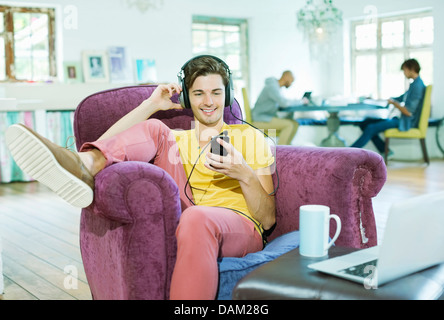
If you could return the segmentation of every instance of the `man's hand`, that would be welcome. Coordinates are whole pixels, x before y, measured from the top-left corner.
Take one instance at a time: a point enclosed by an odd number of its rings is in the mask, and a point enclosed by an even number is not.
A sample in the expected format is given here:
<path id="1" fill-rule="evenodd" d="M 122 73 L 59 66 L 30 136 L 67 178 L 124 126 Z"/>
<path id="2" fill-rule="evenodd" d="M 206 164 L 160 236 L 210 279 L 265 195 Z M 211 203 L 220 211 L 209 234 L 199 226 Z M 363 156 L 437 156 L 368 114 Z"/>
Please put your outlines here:
<path id="1" fill-rule="evenodd" d="M 236 150 L 233 145 L 218 138 L 217 141 L 226 149 L 228 154 L 224 156 L 215 155 L 210 152 L 207 153 L 205 166 L 209 169 L 226 175 L 234 179 L 238 179 L 249 210 L 253 217 L 259 221 L 263 226 L 265 230 L 271 229 L 275 222 L 275 202 L 274 197 L 270 195 L 274 188 L 271 173 L 263 175 L 258 175 L 246 162 L 241 153 Z"/>
<path id="2" fill-rule="evenodd" d="M 98 140 L 106 139 L 126 130 L 138 123 L 147 119 L 156 112 L 161 110 L 178 109 L 183 109 L 181 105 L 171 101 L 171 98 L 175 93 L 180 94 L 181 90 L 180 86 L 176 84 L 169 84 L 167 85 L 159 85 L 153 92 L 149 98 L 145 100 L 137 107 L 125 115 L 107 130 Z"/>
<path id="3" fill-rule="evenodd" d="M 393 104 L 396 108 L 400 110 L 402 114 L 409 117 L 413 115 L 403 106 L 397 101 L 393 99 L 388 99 L 388 103 L 391 104 Z"/>
<path id="4" fill-rule="evenodd" d="M 148 99 L 143 102 L 144 104 L 155 106 L 159 110 L 179 109 L 183 109 L 181 105 L 177 103 L 172 103 L 171 99 L 174 94 L 179 94 L 182 90 L 178 84 L 171 83 L 167 85 L 160 85 L 156 88 Z"/>
<path id="5" fill-rule="evenodd" d="M 217 142 L 227 151 L 227 156 L 222 156 L 218 155 L 208 152 L 206 156 L 206 161 L 204 165 L 209 169 L 226 175 L 236 180 L 241 181 L 247 179 L 249 174 L 254 173 L 250 166 L 248 166 L 245 160 L 240 152 L 235 149 L 233 145 L 223 140 L 224 139 L 217 138 Z"/>

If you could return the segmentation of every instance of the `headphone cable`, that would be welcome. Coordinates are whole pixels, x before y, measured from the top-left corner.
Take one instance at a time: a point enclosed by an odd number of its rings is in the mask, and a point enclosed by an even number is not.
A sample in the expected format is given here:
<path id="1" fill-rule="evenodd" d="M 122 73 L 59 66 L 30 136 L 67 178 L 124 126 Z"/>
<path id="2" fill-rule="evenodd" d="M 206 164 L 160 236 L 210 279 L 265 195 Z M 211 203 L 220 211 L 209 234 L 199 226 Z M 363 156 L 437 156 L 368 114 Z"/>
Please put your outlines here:
<path id="1" fill-rule="evenodd" d="M 268 138 L 272 141 L 274 145 L 275 153 L 276 153 L 277 146 L 275 140 L 268 135 L 265 131 L 258 128 L 246 121 L 242 119 L 240 119 L 233 113 L 232 109 L 232 105 L 230 105 L 230 112 L 233 116 L 233 117 L 242 122 L 250 126 L 260 132 L 267 138 Z M 277 161 L 275 157 L 275 171 L 277 183 L 275 188 L 271 193 L 267 194 L 271 196 L 274 195 L 275 195 L 279 187 L 279 176 L 277 168 Z"/>

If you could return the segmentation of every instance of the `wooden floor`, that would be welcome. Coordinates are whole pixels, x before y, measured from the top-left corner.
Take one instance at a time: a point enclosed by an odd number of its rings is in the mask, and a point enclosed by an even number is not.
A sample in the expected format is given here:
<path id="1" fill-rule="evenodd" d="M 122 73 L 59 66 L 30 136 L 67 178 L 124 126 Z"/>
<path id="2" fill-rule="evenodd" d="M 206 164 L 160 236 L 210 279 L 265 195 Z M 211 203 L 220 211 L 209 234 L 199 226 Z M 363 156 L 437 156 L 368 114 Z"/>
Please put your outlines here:
<path id="1" fill-rule="evenodd" d="M 3 270 L 5 281 L 5 300 L 41 299 L 46 300 L 66 300 L 70 299 L 89 300 L 91 296 L 83 268 L 79 248 L 79 226 L 80 210 L 66 204 L 40 184 L 34 182 L 30 183 L 22 183 L 0 184 L 0 234 L 3 244 Z M 406 162 L 390 161 L 388 167 L 388 180 L 380 194 L 374 200 L 374 207 L 380 240 L 382 240 L 382 235 L 391 203 L 415 196 L 444 190 L 444 161 L 434 160 L 429 167 L 419 162 Z"/>
<path id="2" fill-rule="evenodd" d="M 378 235 L 378 242 L 382 244 L 383 238 L 383 234 L 390 207 L 392 203 L 401 201 L 416 196 L 437 192 L 444 191 L 444 160 L 433 160 L 429 166 L 422 162 L 411 162 L 389 161 L 387 168 L 387 180 L 384 186 L 378 195 L 373 200 L 373 205 L 377 227 Z"/>
<path id="3" fill-rule="evenodd" d="M 92 299 L 84 272 L 79 247 L 79 235 L 80 210 L 65 203 L 40 183 L 32 182 L 24 182 L 22 183 L 0 184 L 0 235 L 2 239 L 3 251 L 3 270 L 5 285 L 5 293 L 3 297 L 6 300 L 32 300 L 36 299 L 49 300 L 83 300 Z"/>

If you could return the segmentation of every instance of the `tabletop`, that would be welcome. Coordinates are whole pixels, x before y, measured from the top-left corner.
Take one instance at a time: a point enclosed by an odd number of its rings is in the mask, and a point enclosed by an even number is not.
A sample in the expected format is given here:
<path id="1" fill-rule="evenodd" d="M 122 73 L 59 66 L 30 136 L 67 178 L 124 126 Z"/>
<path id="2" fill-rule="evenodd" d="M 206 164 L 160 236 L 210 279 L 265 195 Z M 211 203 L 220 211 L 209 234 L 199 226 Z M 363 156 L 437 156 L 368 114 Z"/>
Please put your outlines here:
<path id="1" fill-rule="evenodd" d="M 349 111 L 372 110 L 383 109 L 387 109 L 387 106 L 377 105 L 379 104 L 357 103 L 352 104 L 342 105 L 311 105 L 291 106 L 284 108 L 279 108 L 279 111 L 290 112 L 296 112 L 317 111 L 323 111 L 334 112 Z"/>

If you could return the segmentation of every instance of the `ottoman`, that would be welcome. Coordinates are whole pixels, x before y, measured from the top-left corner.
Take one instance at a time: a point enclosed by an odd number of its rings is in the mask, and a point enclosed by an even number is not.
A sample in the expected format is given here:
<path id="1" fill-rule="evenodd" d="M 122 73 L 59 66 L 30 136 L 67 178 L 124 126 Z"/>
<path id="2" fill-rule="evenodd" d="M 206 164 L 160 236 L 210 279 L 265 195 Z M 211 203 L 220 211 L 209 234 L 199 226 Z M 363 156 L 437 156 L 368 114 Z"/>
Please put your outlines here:
<path id="1" fill-rule="evenodd" d="M 308 269 L 308 264 L 328 258 L 327 257 L 315 259 L 301 256 L 298 249 L 295 249 L 254 270 L 237 283 L 233 293 L 233 300 L 284 300 L 305 299 L 328 300 L 355 300 L 359 299 L 372 300 L 444 300 L 444 263 L 404 277 L 386 284 L 376 289 L 366 289 L 363 285 Z M 329 251 L 329 257 L 341 256 L 357 249 L 339 247 L 332 247 Z"/>

